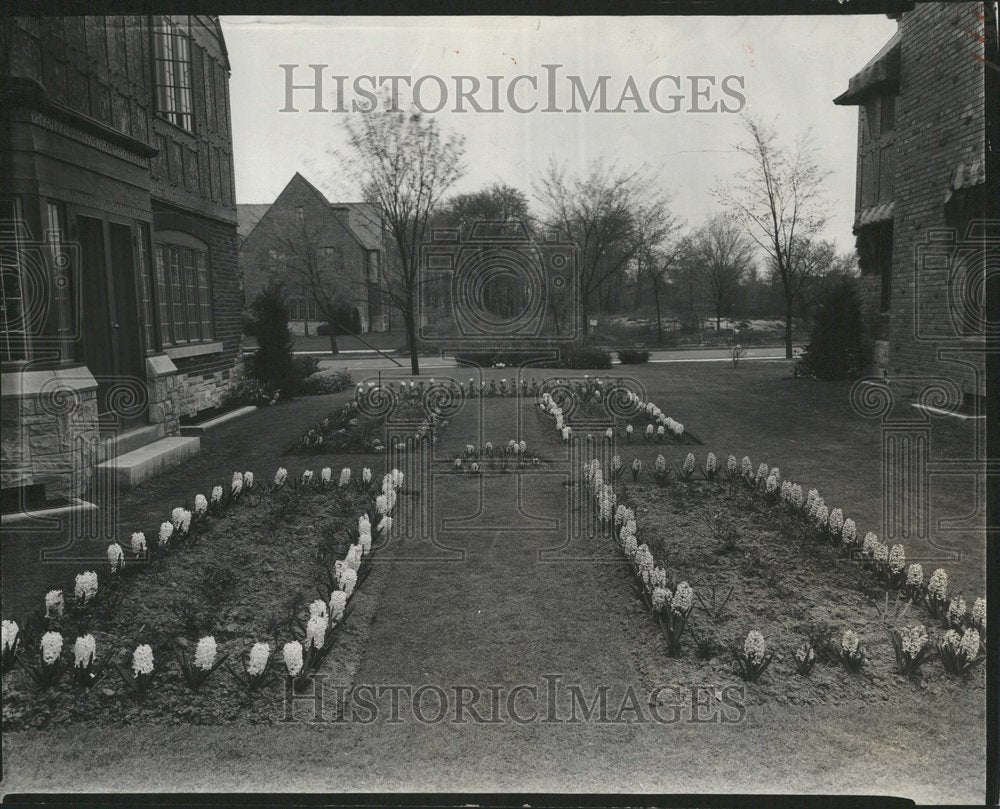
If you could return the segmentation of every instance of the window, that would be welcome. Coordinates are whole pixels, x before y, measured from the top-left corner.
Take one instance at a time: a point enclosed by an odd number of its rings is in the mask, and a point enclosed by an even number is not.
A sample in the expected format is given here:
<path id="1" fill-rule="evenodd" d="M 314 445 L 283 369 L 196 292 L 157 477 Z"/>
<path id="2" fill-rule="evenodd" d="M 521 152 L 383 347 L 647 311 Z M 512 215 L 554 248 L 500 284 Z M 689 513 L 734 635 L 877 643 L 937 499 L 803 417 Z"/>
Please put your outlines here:
<path id="1" fill-rule="evenodd" d="M 0 200 L 0 276 L 2 280 L 0 287 L 0 359 L 7 361 L 28 360 L 25 315 L 26 308 L 20 256 L 21 246 L 27 236 L 21 226 L 20 206 L 18 199 L 7 199 Z"/>
<path id="2" fill-rule="evenodd" d="M 156 285 L 161 321 L 161 341 L 165 346 L 192 342 L 213 340 L 213 325 L 210 274 L 207 251 L 196 247 L 180 244 L 157 242 L 155 246 L 156 264 Z"/>
<path id="3" fill-rule="evenodd" d="M 187 19 L 182 25 L 170 17 L 160 17 L 153 34 L 154 40 L 156 94 L 156 111 L 165 119 L 189 132 L 193 131 L 191 64 L 190 45 Z"/>
<path id="4" fill-rule="evenodd" d="M 857 251 L 862 274 L 879 275 L 881 280 L 880 301 L 880 312 L 888 312 L 891 307 L 893 247 L 893 222 L 889 220 L 864 227 L 857 232 Z"/>
<path id="5" fill-rule="evenodd" d="M 334 271 L 339 271 L 343 270 L 344 261 L 342 248 L 334 246 L 327 246 L 323 248 L 325 259 L 330 269 Z"/>
<path id="6" fill-rule="evenodd" d="M 289 320 L 318 320 L 318 310 L 315 300 L 310 297 L 293 297 L 288 300 L 289 316 Z"/>

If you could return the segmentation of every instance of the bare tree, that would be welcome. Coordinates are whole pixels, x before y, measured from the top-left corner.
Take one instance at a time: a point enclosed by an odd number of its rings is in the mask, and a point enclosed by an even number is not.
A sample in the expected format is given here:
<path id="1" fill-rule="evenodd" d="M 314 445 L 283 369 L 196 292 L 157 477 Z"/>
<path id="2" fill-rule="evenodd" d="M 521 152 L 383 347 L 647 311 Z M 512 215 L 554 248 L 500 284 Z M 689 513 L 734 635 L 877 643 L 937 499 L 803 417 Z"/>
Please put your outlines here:
<path id="1" fill-rule="evenodd" d="M 723 308 L 727 303 L 731 304 L 742 282 L 753 269 L 753 245 L 737 222 L 725 216 L 715 215 L 695 233 L 692 240 L 692 250 L 695 268 L 701 273 L 706 291 L 714 306 L 716 317 L 716 331 L 720 330 Z"/>
<path id="2" fill-rule="evenodd" d="M 304 299 L 313 301 L 321 318 L 328 326 L 331 352 L 336 355 L 339 351 L 336 339 L 336 323 L 347 304 L 348 292 L 342 269 L 334 265 L 326 248 L 331 242 L 326 220 L 300 208 L 295 212 L 273 209 L 259 223 L 271 255 L 268 260 L 278 265 L 285 286 Z"/>
<path id="3" fill-rule="evenodd" d="M 623 271 L 642 249 L 655 249 L 674 226 L 668 209 L 669 197 L 657 188 L 654 175 L 645 168 L 622 168 L 599 159 L 590 164 L 585 174 L 569 178 L 566 167 L 552 161 L 534 186 L 534 193 L 542 208 L 542 219 L 545 225 L 560 230 L 575 243 L 578 253 L 578 292 L 583 334 L 589 331 L 589 316 L 596 294 L 607 279 Z"/>
<path id="4" fill-rule="evenodd" d="M 380 206 L 384 213 L 384 226 L 396 248 L 382 293 L 403 315 L 413 375 L 419 374 L 416 333 L 416 300 L 421 281 L 420 250 L 428 234 L 430 220 L 446 192 L 464 173 L 464 137 L 454 134 L 443 136 L 436 121 L 416 113 L 394 112 L 387 110 L 368 113 L 347 121 L 348 140 L 353 154 L 353 169 L 366 200 Z"/>
<path id="5" fill-rule="evenodd" d="M 639 252 L 638 279 L 647 278 L 649 281 L 655 307 L 657 343 L 663 343 L 662 316 L 662 299 L 668 280 L 690 248 L 689 236 L 680 234 L 681 223 L 676 222 L 671 233 L 666 235 L 657 249 L 644 249 Z"/>
<path id="6" fill-rule="evenodd" d="M 730 214 L 738 220 L 752 239 L 767 255 L 781 284 L 785 307 L 785 340 L 786 358 L 792 358 L 792 323 L 797 297 L 803 286 L 801 273 L 810 271 L 813 264 L 805 255 L 827 221 L 827 210 L 822 187 L 829 172 L 820 169 L 814 157 L 815 151 L 808 131 L 798 137 L 790 149 L 780 145 L 775 127 L 748 116 L 743 119 L 749 140 L 736 144 L 736 150 L 746 156 L 750 166 L 729 181 L 718 183 L 714 193 Z"/>

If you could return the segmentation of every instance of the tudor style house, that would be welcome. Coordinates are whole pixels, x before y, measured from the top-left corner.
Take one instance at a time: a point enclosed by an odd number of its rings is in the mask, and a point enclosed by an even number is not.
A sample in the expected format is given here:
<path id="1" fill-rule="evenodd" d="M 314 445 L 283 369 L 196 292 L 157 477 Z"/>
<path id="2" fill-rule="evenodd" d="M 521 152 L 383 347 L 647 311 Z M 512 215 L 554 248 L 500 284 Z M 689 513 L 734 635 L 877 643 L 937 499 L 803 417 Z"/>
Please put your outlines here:
<path id="1" fill-rule="evenodd" d="M 285 293 L 293 332 L 302 335 L 316 334 L 318 327 L 335 318 L 354 334 L 387 331 L 390 327 L 389 307 L 383 297 L 384 282 L 383 223 L 379 207 L 368 203 L 330 203 L 322 192 L 297 172 L 271 204 L 241 204 L 237 206 L 241 239 L 240 264 L 247 304 L 270 283 L 280 283 Z"/>
<path id="2" fill-rule="evenodd" d="M 95 467 L 127 485 L 198 450 L 198 439 L 179 436 L 181 419 L 217 405 L 243 365 L 227 49 L 217 16 L 194 15 L 10 18 L 0 21 L 4 58 L 2 163 L 0 177 L 3 277 L 0 334 L 3 415 L 2 482 L 5 502 L 37 502 L 86 494 Z"/>
<path id="3" fill-rule="evenodd" d="M 911 392 L 919 391 L 935 377 L 950 380 L 967 405 L 985 394 L 985 240 L 997 244 L 1000 234 L 985 221 L 985 81 L 984 36 L 995 36 L 995 24 L 984 24 L 986 4 L 978 2 L 946 3 L 922 3 L 898 17 L 898 31 L 848 84 L 848 88 L 833 103 L 858 107 L 858 155 L 854 230 L 862 274 L 861 286 L 871 371 Z"/>

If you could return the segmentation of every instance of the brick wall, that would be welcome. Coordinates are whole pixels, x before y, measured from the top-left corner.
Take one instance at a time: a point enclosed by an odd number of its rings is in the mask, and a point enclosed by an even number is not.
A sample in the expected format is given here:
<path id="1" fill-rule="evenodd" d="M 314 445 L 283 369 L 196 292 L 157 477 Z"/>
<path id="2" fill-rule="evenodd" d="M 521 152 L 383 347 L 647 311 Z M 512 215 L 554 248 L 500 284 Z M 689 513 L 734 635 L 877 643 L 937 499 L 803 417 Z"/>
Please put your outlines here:
<path id="1" fill-rule="evenodd" d="M 895 197 L 892 300 L 889 331 L 888 376 L 950 377 L 967 393 L 985 394 L 983 374 L 977 382 L 973 370 L 941 356 L 943 351 L 962 351 L 965 359 L 983 369 L 983 354 L 969 349 L 975 342 L 958 334 L 952 320 L 948 290 L 950 271 L 945 267 L 920 264 L 921 245 L 927 243 L 930 230 L 945 228 L 944 199 L 950 178 L 959 164 L 984 157 L 985 116 L 982 3 L 923 3 L 901 17 L 902 45 L 900 92 L 897 100 Z"/>

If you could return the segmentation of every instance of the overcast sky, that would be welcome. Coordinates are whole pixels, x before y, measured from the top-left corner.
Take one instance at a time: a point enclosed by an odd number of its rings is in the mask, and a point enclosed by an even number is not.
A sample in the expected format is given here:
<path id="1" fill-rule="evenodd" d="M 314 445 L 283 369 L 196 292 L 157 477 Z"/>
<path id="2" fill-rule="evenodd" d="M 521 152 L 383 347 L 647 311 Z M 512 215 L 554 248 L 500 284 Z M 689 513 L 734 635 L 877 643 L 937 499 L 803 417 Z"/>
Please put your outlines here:
<path id="1" fill-rule="evenodd" d="M 270 202 L 298 170 L 336 201 L 355 201 L 360 195 L 332 154 L 345 147 L 344 112 L 307 112 L 314 102 L 311 91 L 296 91 L 293 101 L 299 112 L 279 112 L 285 104 L 285 64 L 297 64 L 295 83 L 312 82 L 311 64 L 324 64 L 324 106 L 330 111 L 338 104 L 334 75 L 346 76 L 346 103 L 365 100 L 350 90 L 357 75 L 442 76 L 450 94 L 444 111 L 436 114 L 444 128 L 465 134 L 468 171 L 454 191 L 473 190 L 500 180 L 531 193 L 531 183 L 553 156 L 575 172 L 600 155 L 652 169 L 674 196 L 674 207 L 689 224 L 698 224 L 717 209 L 710 191 L 715 182 L 737 170 L 743 161 L 731 148 L 741 134 L 739 114 L 690 112 L 691 105 L 738 107 L 739 97 L 721 92 L 724 76 L 744 76 L 744 89 L 732 78 L 728 87 L 745 95 L 747 111 L 776 122 L 788 139 L 811 125 L 823 166 L 832 172 L 827 185 L 832 215 L 827 234 L 843 250 L 852 247 L 857 109 L 835 106 L 831 101 L 894 33 L 896 24 L 883 15 L 782 17 L 420 18 L 222 17 L 232 68 L 231 86 L 237 201 Z M 516 86 L 514 103 L 547 105 L 545 64 L 559 64 L 557 107 L 571 106 L 569 75 L 577 75 L 588 92 L 606 74 L 609 107 L 614 109 L 631 76 L 648 113 L 634 112 L 638 104 L 626 101 L 623 113 L 516 113 L 507 100 L 507 85 L 519 73 L 537 76 L 538 92 L 522 79 Z M 454 75 L 477 76 L 482 86 L 476 98 L 489 110 L 491 80 L 499 86 L 501 113 L 455 112 Z M 439 102 L 438 84 L 428 79 L 421 86 L 421 104 L 431 108 Z M 709 95 L 693 99 L 690 76 L 717 76 L 715 87 L 696 81 Z M 649 99 L 650 88 L 661 109 L 671 109 L 670 94 L 683 95 L 678 113 L 656 112 Z M 661 75 L 678 75 L 683 83 L 679 92 L 670 80 L 652 84 Z"/>

